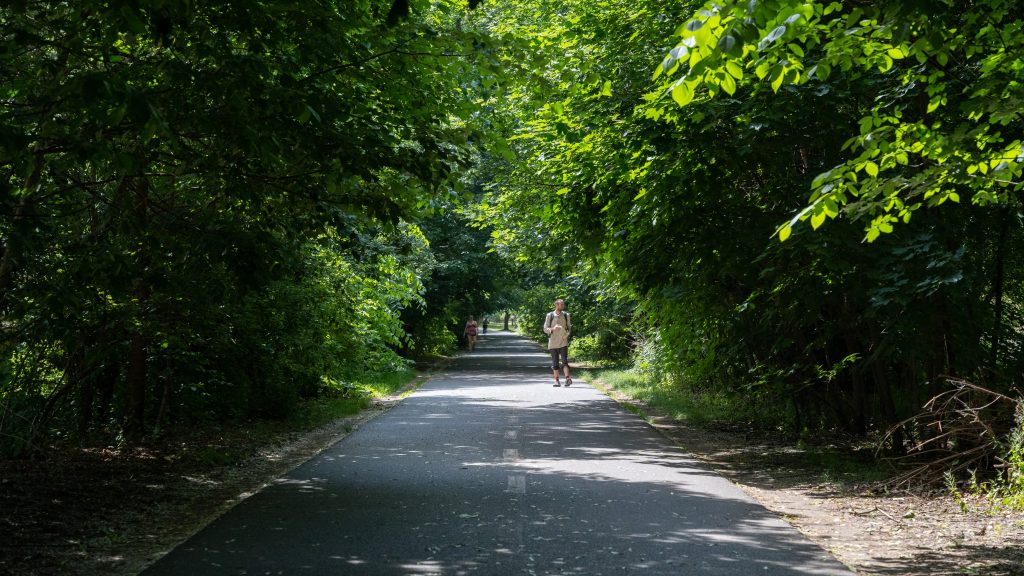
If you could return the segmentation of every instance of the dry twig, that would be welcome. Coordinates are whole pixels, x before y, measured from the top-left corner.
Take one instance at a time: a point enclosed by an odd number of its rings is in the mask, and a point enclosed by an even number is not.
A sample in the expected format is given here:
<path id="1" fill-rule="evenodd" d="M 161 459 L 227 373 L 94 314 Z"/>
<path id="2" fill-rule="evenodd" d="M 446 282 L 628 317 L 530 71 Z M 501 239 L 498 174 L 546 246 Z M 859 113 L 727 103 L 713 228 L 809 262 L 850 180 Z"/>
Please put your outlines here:
<path id="1" fill-rule="evenodd" d="M 885 488 L 908 487 L 912 485 L 923 487 L 933 487 L 943 482 L 947 474 L 961 475 L 966 472 L 993 470 L 1002 441 L 1012 428 L 1016 411 L 1021 401 L 961 379 L 945 378 L 952 388 L 929 399 L 920 413 L 896 425 L 888 431 L 885 439 L 890 440 L 897 429 L 915 430 L 917 439 L 904 456 L 895 458 L 896 462 L 906 468 L 904 472 L 885 482 Z"/>

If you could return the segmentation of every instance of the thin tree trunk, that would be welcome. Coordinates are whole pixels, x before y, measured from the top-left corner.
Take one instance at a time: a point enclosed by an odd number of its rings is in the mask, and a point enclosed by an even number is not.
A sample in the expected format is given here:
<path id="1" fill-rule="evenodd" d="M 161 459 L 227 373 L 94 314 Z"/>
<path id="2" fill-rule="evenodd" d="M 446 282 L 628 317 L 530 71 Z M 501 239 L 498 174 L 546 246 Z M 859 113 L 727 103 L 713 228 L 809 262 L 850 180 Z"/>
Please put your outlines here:
<path id="1" fill-rule="evenodd" d="M 146 313 L 150 292 L 145 277 L 145 271 L 147 267 L 147 256 L 144 245 L 140 242 L 139 255 L 137 263 L 139 274 L 135 281 L 133 292 L 137 314 L 136 327 L 131 330 L 126 377 L 125 413 L 124 428 L 125 438 L 129 441 L 136 441 L 143 435 L 147 383 L 147 339 L 144 333 L 144 327 L 146 323 Z M 143 178 L 135 182 L 134 213 L 136 229 L 140 239 L 144 238 L 147 232 L 148 184 Z"/>
<path id="2" fill-rule="evenodd" d="M 124 430 L 126 439 L 133 441 L 138 440 L 144 432 L 144 420 L 146 396 L 146 384 L 147 374 L 146 357 L 147 353 L 145 337 L 141 332 L 137 331 L 131 334 L 126 375 L 125 413 Z"/>
<path id="3" fill-rule="evenodd" d="M 890 383 L 881 364 L 876 361 L 872 366 L 876 386 L 882 411 L 887 425 L 892 431 L 891 437 L 893 441 L 892 452 L 898 455 L 905 453 L 905 438 L 904 431 L 897 414 Z"/>
<path id="4" fill-rule="evenodd" d="M 84 344 L 80 342 L 73 353 L 74 360 L 72 364 L 73 368 L 70 377 L 76 381 L 78 386 L 77 405 L 77 421 L 78 437 L 80 442 L 87 435 L 92 423 L 93 406 L 95 401 L 95 378 L 93 374 L 93 367 L 86 365 L 88 355 Z"/>
<path id="5" fill-rule="evenodd" d="M 1005 265 L 1005 251 L 1009 227 L 1010 216 L 1009 205 L 1001 207 L 1000 216 L 1001 220 L 999 236 L 995 256 L 995 275 L 993 283 L 993 293 L 995 298 L 994 323 L 991 347 L 990 370 L 994 374 L 998 369 L 998 364 L 1002 335 L 1004 287 Z"/>
<path id="6" fill-rule="evenodd" d="M 96 388 L 99 393 L 99 399 L 97 403 L 95 414 L 95 421 L 104 424 L 110 419 L 112 402 L 120 370 L 120 366 L 115 362 L 111 362 L 105 365 L 96 383 Z"/>

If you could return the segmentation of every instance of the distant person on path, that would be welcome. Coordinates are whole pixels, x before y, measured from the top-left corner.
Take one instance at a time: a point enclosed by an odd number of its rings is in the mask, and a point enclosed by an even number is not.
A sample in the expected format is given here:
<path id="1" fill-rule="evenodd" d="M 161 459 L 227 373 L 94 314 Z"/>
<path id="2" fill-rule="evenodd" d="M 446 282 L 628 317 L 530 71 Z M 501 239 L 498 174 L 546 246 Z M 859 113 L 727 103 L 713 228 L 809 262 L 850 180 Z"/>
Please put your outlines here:
<path id="1" fill-rule="evenodd" d="M 487 333 L 489 321 L 487 317 L 485 317 L 482 322 L 482 331 L 485 336 Z"/>
<path id="2" fill-rule="evenodd" d="M 474 351 L 477 337 L 477 330 L 478 328 L 477 323 L 473 317 L 470 317 L 467 322 L 464 329 L 464 335 L 466 336 L 468 343 L 468 347 L 470 352 Z"/>
<path id="3" fill-rule="evenodd" d="M 565 304 L 563 299 L 557 299 L 554 303 L 554 311 L 548 313 L 545 318 L 544 327 L 545 333 L 549 335 L 548 350 L 551 356 L 554 381 L 554 387 L 560 387 L 560 368 L 564 368 L 565 386 L 571 386 L 572 382 L 568 360 L 568 353 L 569 337 L 571 333 L 571 321 L 569 313 L 564 310 Z"/>

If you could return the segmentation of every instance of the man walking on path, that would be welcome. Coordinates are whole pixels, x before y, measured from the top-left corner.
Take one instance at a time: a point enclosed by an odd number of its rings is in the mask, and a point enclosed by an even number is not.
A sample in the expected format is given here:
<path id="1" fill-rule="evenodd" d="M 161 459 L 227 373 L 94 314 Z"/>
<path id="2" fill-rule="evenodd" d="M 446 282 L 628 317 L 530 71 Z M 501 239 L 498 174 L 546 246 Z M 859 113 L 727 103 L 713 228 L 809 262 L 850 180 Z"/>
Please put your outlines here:
<path id="1" fill-rule="evenodd" d="M 554 303 L 554 310 L 546 315 L 544 326 L 545 333 L 549 335 L 547 351 L 551 354 L 553 375 L 555 381 L 553 387 L 560 387 L 560 360 L 564 371 L 566 386 L 571 386 L 572 382 L 568 360 L 568 353 L 569 337 L 571 333 L 571 321 L 569 313 L 564 310 L 565 304 L 563 299 L 557 299 Z"/>

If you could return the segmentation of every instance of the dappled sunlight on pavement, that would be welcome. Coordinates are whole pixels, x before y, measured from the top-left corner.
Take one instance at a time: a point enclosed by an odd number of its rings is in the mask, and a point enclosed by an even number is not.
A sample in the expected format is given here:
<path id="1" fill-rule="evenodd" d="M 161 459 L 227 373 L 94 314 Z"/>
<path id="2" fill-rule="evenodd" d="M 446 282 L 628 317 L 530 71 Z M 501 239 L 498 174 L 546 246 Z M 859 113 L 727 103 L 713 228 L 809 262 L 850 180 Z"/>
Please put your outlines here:
<path id="1" fill-rule="evenodd" d="M 842 565 L 721 477 L 705 469 L 642 421 L 581 381 L 570 388 L 552 388 L 546 354 L 540 348 L 513 335 L 499 332 L 482 337 L 476 352 L 461 355 L 453 367 L 435 377 L 399 405 L 243 503 L 152 568 L 148 574 L 324 573 L 355 574 L 601 574 L 849 575 Z"/>

